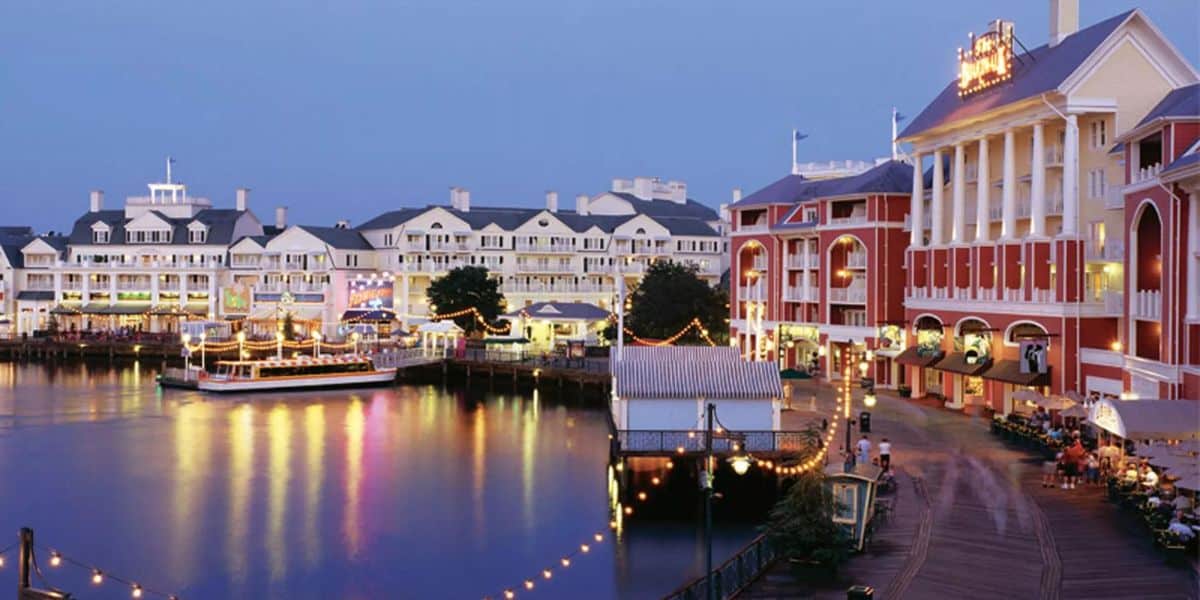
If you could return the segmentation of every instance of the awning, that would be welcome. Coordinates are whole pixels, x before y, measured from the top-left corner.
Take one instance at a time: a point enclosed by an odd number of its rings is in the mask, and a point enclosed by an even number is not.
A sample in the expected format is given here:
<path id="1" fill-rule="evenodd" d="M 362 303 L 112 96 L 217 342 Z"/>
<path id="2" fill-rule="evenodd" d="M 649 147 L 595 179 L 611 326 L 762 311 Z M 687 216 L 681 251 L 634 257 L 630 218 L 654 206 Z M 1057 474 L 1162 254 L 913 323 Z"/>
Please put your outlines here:
<path id="1" fill-rule="evenodd" d="M 1200 403 L 1192 400 L 1123 400 L 1101 399 L 1092 406 L 1088 420 L 1092 424 L 1124 439 L 1177 440 L 1200 440 Z"/>
<path id="2" fill-rule="evenodd" d="M 900 363 L 921 367 L 927 367 L 939 361 L 939 353 L 920 350 L 917 346 L 913 346 L 906 349 L 897 356 L 895 360 Z"/>
<path id="3" fill-rule="evenodd" d="M 341 321 L 359 321 L 382 322 L 389 322 L 396 319 L 396 313 L 388 309 L 351 309 L 344 312 L 341 317 Z"/>
<path id="4" fill-rule="evenodd" d="M 531 343 L 529 339 L 523 337 L 501 336 L 489 336 L 482 341 L 486 345 L 499 345 L 510 344 L 514 345 L 525 344 Z"/>
<path id="5" fill-rule="evenodd" d="M 17 293 L 16 299 L 19 301 L 54 301 L 55 292 L 51 290 L 22 290 Z"/>
<path id="6" fill-rule="evenodd" d="M 417 329 L 418 333 L 449 334 L 461 334 L 464 330 L 455 324 L 453 320 L 446 320 L 430 322 L 420 325 Z"/>
<path id="7" fill-rule="evenodd" d="M 63 304 L 55 307 L 50 310 L 50 314 L 61 315 L 73 315 L 82 313 L 78 304 Z"/>
<path id="8" fill-rule="evenodd" d="M 998 360 L 993 362 L 992 366 L 981 374 L 983 378 L 1001 381 L 1018 385 L 1035 387 L 1046 386 L 1050 384 L 1050 368 L 1047 367 L 1047 373 L 1021 373 L 1020 362 L 1015 360 Z"/>
<path id="9" fill-rule="evenodd" d="M 932 368 L 939 370 L 957 373 L 970 376 L 975 376 L 984 371 L 991 365 L 990 361 L 985 358 L 977 358 L 974 364 L 970 363 L 966 354 L 959 352 L 955 352 L 947 355 L 939 361 Z"/>

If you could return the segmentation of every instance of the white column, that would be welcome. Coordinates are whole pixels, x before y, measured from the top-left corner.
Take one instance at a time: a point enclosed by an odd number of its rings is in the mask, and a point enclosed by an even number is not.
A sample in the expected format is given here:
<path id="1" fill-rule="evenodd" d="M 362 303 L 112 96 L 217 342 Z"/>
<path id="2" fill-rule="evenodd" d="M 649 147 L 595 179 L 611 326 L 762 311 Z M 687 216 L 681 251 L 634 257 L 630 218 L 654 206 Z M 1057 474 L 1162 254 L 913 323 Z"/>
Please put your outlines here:
<path id="1" fill-rule="evenodd" d="M 1200 192 L 1192 192 L 1188 197 L 1188 248 L 1187 261 L 1185 265 L 1185 272 L 1188 283 L 1188 297 L 1187 312 L 1190 317 L 1200 316 L 1200 273 L 1194 272 L 1199 262 L 1196 257 L 1200 255 Z"/>
<path id="2" fill-rule="evenodd" d="M 923 171 L 920 153 L 914 152 L 913 157 L 913 175 L 911 205 L 910 209 L 911 227 L 910 246 L 915 248 L 923 246 L 924 240 L 923 228 L 924 212 Z"/>
<path id="3" fill-rule="evenodd" d="M 62 272 L 56 270 L 53 274 L 54 298 L 54 303 L 60 303 L 62 300 Z M 2 303 L 0 303 L 0 313 L 4 312 Z M 2 287 L 0 287 L 0 292 L 4 291 Z"/>
<path id="4" fill-rule="evenodd" d="M 964 243 L 965 237 L 965 148 L 963 143 L 957 143 L 955 147 L 953 171 L 953 216 L 952 243 Z"/>
<path id="5" fill-rule="evenodd" d="M 811 293 L 810 276 L 810 259 L 811 253 L 810 246 L 807 239 L 802 241 L 803 248 L 802 252 L 803 268 L 801 272 L 801 286 L 803 298 L 807 301 Z"/>
<path id="6" fill-rule="evenodd" d="M 931 230 L 930 243 L 934 246 L 944 245 L 944 189 L 943 160 L 942 149 L 937 149 L 934 153 L 933 176 L 932 187 Z"/>
<path id="7" fill-rule="evenodd" d="M 1046 202 L 1045 194 L 1044 124 L 1039 122 L 1033 125 L 1033 141 L 1031 163 L 1031 210 L 1030 237 L 1045 237 Z"/>
<path id="8" fill-rule="evenodd" d="M 975 242 L 988 242 L 990 235 L 990 199 L 991 189 L 988 140 L 986 135 L 979 140 L 977 166 L 977 188 L 976 209 L 977 217 Z"/>
<path id="9" fill-rule="evenodd" d="M 91 279 L 92 275 L 86 268 L 80 273 L 81 285 L 81 304 L 87 304 L 90 300 Z"/>
<path id="10" fill-rule="evenodd" d="M 1071 114 L 1066 117 L 1066 125 L 1063 160 L 1063 207 L 1062 236 L 1073 236 L 1077 234 L 1078 205 L 1078 154 L 1079 138 L 1077 119 L 1077 115 Z"/>
<path id="11" fill-rule="evenodd" d="M 187 284 L 188 286 L 187 274 L 181 271 L 178 275 L 179 285 L 179 305 L 181 309 L 186 306 L 188 290 Z"/>
<path id="12" fill-rule="evenodd" d="M 114 305 L 117 300 L 117 280 L 118 278 L 116 273 L 109 274 L 109 304 Z"/>
<path id="13" fill-rule="evenodd" d="M 1003 213 L 1001 239 L 1012 240 L 1016 233 L 1016 203 L 1015 138 L 1014 130 L 1010 128 L 1004 131 L 1004 147 L 1002 171 L 1002 209 Z"/>
<path id="14" fill-rule="evenodd" d="M 215 271 L 208 274 L 208 296 L 209 314 L 215 316 L 217 312 L 217 296 L 216 275 Z"/>
<path id="15" fill-rule="evenodd" d="M 150 275 L 151 294 L 151 306 L 157 306 L 160 300 L 160 280 L 161 274 L 156 272 L 155 272 Z"/>

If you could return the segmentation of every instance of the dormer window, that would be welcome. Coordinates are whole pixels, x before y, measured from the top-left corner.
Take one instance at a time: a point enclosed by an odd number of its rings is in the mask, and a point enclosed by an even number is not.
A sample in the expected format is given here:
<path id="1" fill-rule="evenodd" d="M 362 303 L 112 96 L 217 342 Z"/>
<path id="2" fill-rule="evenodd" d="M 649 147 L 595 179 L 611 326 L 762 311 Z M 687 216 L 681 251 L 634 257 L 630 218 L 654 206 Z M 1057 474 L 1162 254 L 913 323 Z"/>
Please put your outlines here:
<path id="1" fill-rule="evenodd" d="M 109 225 L 101 221 L 98 221 L 92 225 L 92 242 L 98 244 L 106 244 L 110 242 L 110 235 L 111 231 Z"/>
<path id="2" fill-rule="evenodd" d="M 189 230 L 189 243 L 196 244 L 203 244 L 206 240 L 206 236 L 207 232 L 204 230 Z"/>

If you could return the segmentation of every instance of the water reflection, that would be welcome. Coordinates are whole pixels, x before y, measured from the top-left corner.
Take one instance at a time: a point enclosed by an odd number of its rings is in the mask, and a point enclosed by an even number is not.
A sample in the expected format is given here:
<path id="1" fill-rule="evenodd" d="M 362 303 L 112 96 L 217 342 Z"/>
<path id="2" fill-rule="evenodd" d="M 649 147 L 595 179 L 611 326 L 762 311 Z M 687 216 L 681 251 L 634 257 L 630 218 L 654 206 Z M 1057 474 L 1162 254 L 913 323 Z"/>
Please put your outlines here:
<path id="1" fill-rule="evenodd" d="M 194 598 L 285 597 L 289 598 L 478 597 L 521 582 L 604 526 L 608 518 L 607 433 L 603 411 L 554 394 L 405 386 L 357 392 L 267 393 L 244 398 L 206 397 L 197 393 L 156 390 L 153 368 L 71 367 L 56 369 L 0 364 L 0 481 L 20 481 L 22 494 L 0 494 L 3 523 L 33 525 L 44 542 L 150 586 Z M 624 524 L 619 548 L 605 544 L 539 589 L 544 598 L 648 597 L 665 594 L 697 570 L 695 526 L 689 522 L 661 528 L 635 522 Z M 63 587 L 91 598 L 128 598 L 128 589 L 92 587 L 84 580 L 61 579 Z M 719 556 L 749 537 L 740 531 L 720 539 Z M 66 572 L 46 574 L 57 584 Z"/>

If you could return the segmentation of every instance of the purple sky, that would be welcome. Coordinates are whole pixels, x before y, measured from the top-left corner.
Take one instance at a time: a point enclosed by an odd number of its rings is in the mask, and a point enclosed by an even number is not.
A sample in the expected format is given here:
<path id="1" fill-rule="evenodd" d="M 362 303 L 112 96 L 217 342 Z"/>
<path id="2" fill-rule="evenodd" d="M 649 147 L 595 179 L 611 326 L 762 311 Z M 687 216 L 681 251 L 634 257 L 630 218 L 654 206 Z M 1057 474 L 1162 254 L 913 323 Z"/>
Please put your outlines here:
<path id="1" fill-rule="evenodd" d="M 1033 1 L 992 6 L 975 2 L 698 2 L 648 3 L 625 0 L 490 2 L 238 2 L 219 0 L 193 3 L 14 0 L 0 4 L 0 224 L 31 224 L 41 230 L 66 228 L 87 207 L 88 189 L 105 189 L 110 207 L 162 177 L 164 156 L 177 157 L 176 172 L 195 193 L 232 207 L 235 186 L 253 187 L 251 205 L 266 220 L 273 205 L 289 204 L 293 223 L 329 224 L 342 217 L 356 223 L 396 206 L 446 202 L 451 184 L 468 187 L 476 204 L 540 205 L 548 188 L 566 198 L 607 189 L 610 178 L 649 175 L 688 181 L 691 196 L 714 206 L 728 200 L 732 186 L 754 191 L 788 171 L 790 129 L 807 131 L 800 160 L 863 159 L 887 155 L 891 105 L 913 117 L 954 74 L 955 48 L 997 16 L 1015 21 L 1017 36 L 1031 49 L 1047 40 L 1048 2 Z M 1200 57 L 1196 2 L 1084 0 L 1082 26 L 1139 5 L 1195 65 Z"/>

